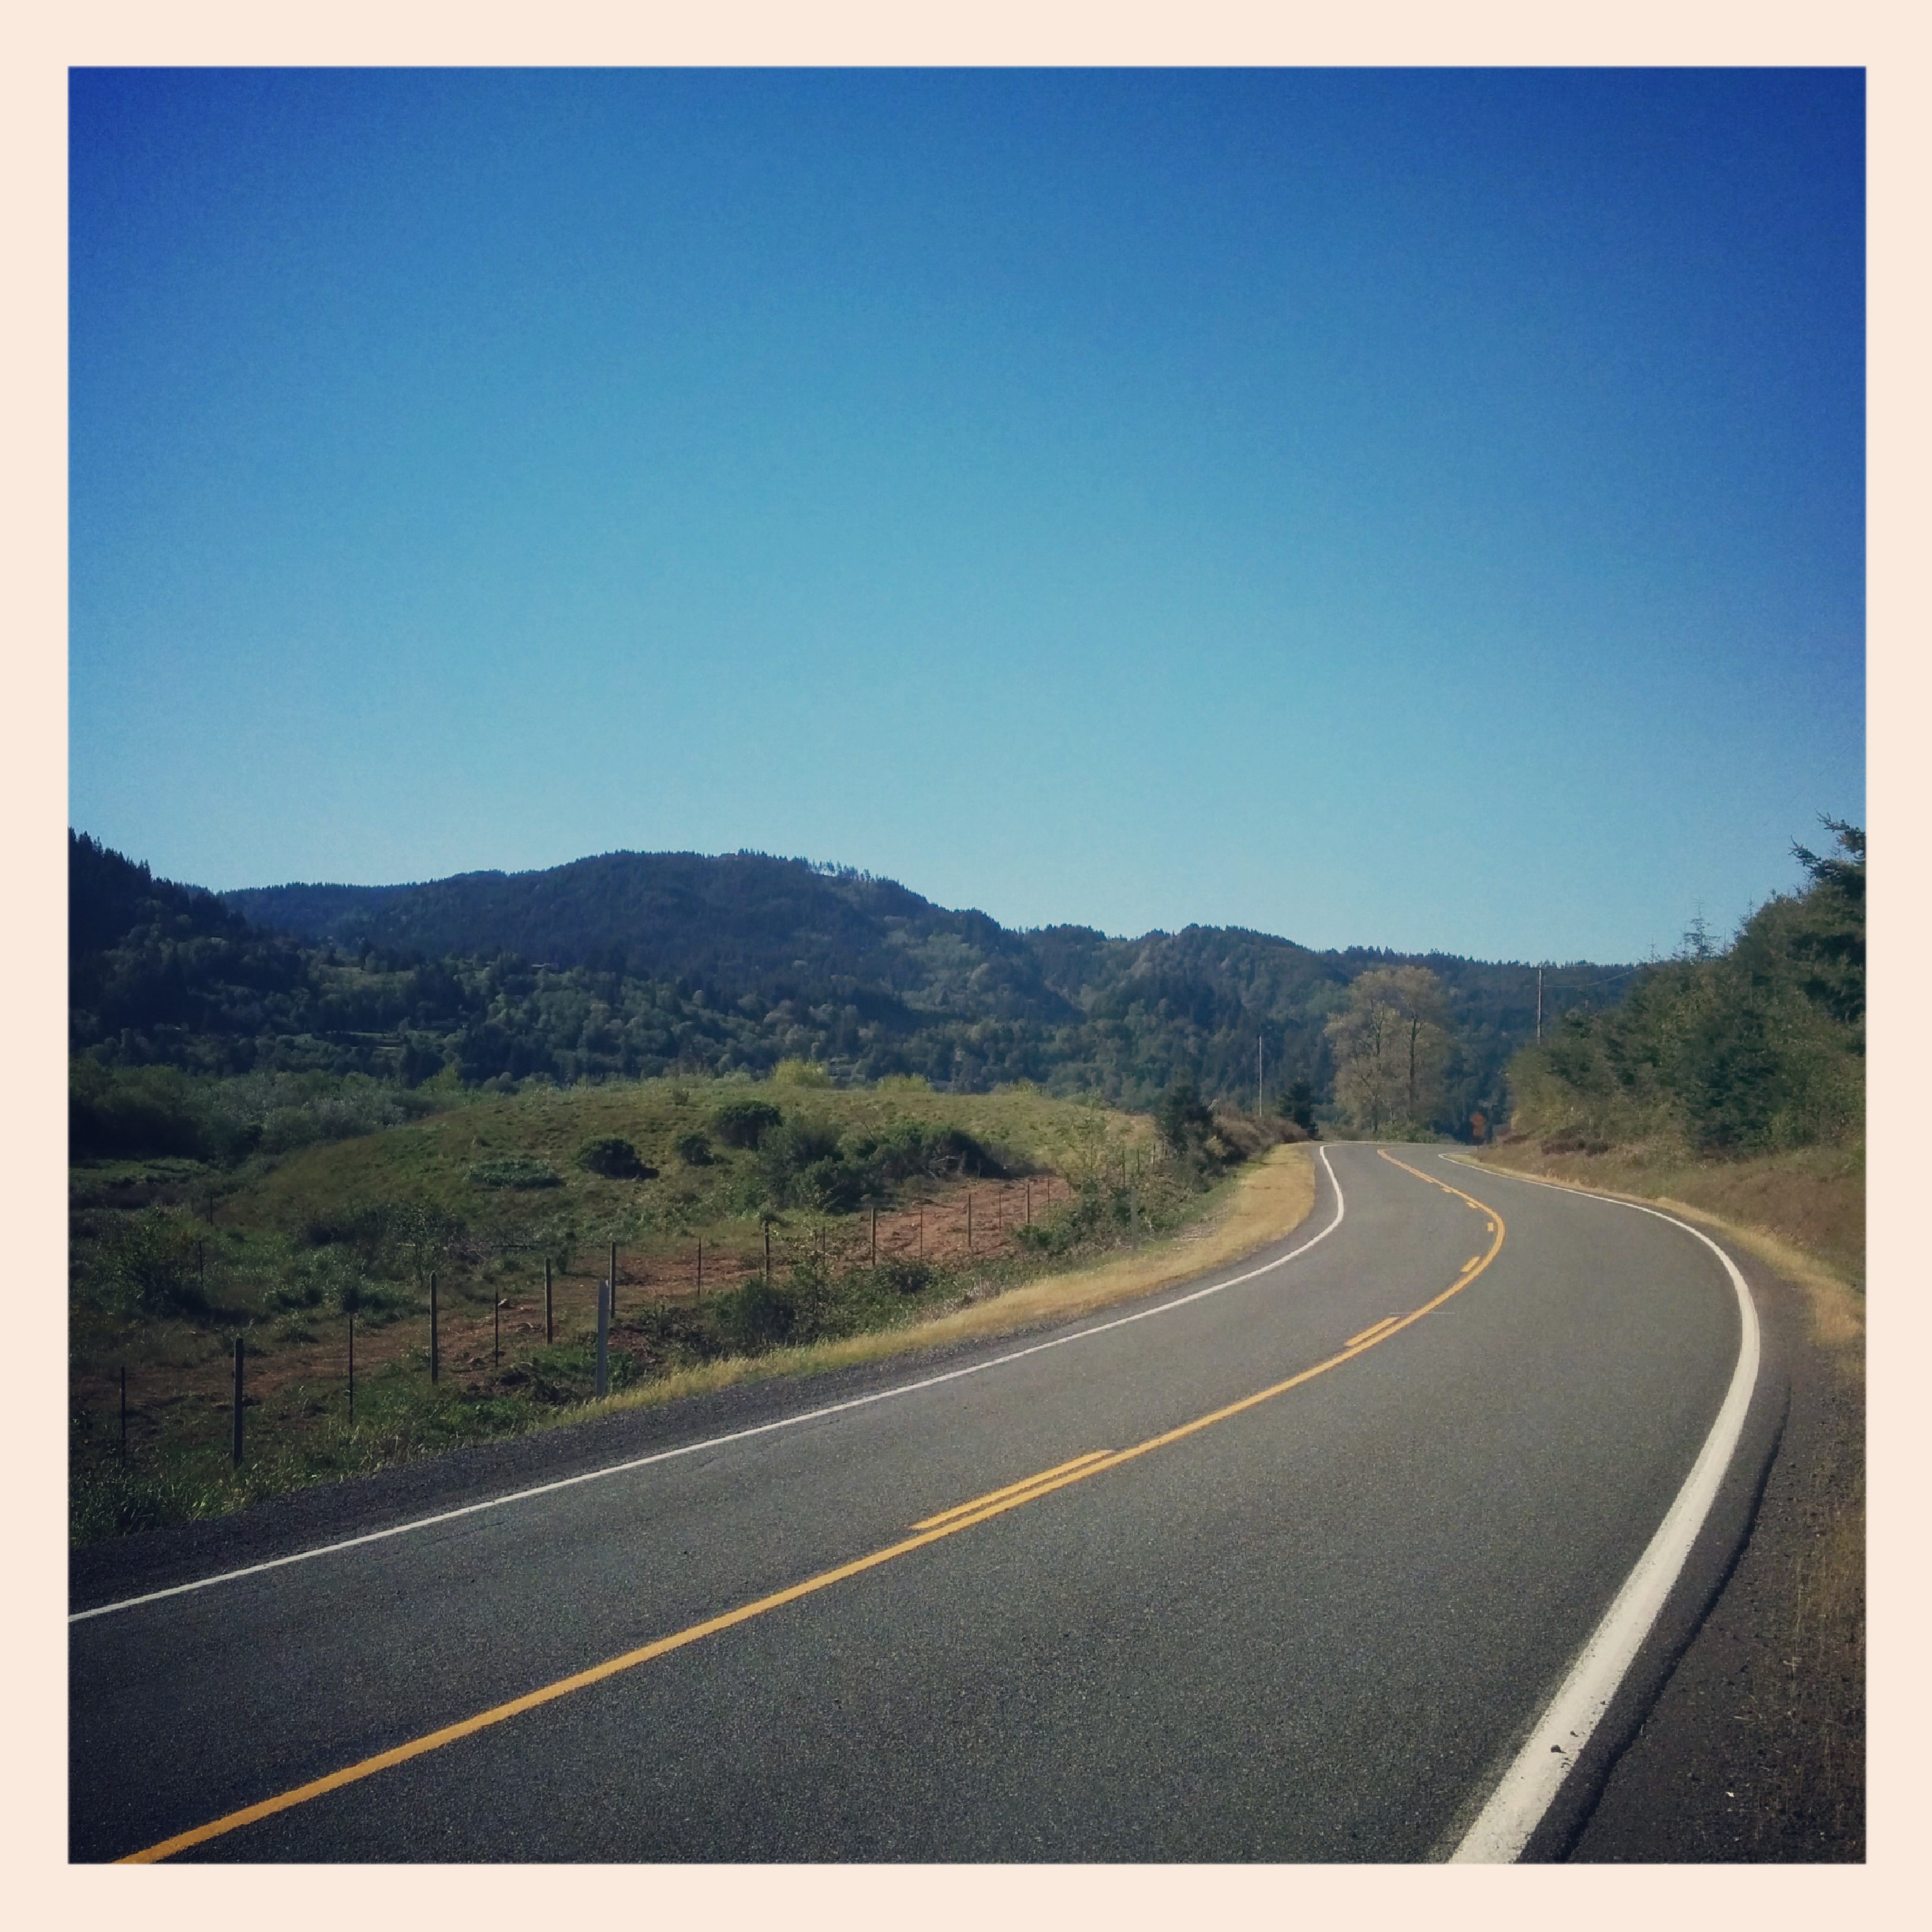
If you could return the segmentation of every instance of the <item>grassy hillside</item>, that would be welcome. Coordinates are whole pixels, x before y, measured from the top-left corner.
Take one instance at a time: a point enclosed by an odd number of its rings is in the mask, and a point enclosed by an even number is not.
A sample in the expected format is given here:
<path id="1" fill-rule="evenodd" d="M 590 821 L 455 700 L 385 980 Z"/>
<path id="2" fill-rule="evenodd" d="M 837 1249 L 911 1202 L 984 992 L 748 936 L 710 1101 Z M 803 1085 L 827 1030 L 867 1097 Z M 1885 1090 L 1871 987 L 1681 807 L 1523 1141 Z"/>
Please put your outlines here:
<path id="1" fill-rule="evenodd" d="M 596 1284 L 619 1249 L 611 1388 L 636 1390 L 727 1363 L 905 1327 L 1196 1219 L 1222 1176 L 1281 1137 L 1282 1125 L 1222 1114 L 1212 1133 L 1163 1148 L 1150 1121 L 1026 1090 L 943 1095 L 913 1079 L 840 1090 L 802 1062 L 771 1082 L 695 1078 L 463 1096 L 441 1111 L 224 1165 L 186 1155 L 83 1162 L 73 1168 L 70 1314 L 74 1534 L 84 1539 L 227 1508 L 277 1490 L 558 1419 L 591 1395 Z M 233 1344 L 245 1345 L 247 1457 L 238 1472 L 228 1462 Z M 438 1301 L 440 1380 L 428 1375 L 431 1277 Z M 352 1423 L 346 1372 L 352 1316 L 358 1380 Z M 124 1458 L 118 1402 L 123 1368 L 131 1406 Z"/>

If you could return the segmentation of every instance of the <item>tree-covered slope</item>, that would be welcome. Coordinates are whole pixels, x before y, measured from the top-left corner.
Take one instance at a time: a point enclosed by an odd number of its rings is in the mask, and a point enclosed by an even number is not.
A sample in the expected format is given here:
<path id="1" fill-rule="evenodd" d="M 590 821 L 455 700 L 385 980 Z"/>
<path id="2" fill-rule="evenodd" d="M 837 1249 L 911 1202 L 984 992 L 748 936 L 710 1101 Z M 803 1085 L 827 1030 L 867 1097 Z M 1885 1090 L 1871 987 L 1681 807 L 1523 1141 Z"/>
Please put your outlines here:
<path id="1" fill-rule="evenodd" d="M 1452 1047 L 1443 1081 L 1440 1124 L 1455 1130 L 1501 1104 L 1503 1065 L 1536 1025 L 1536 968 L 1368 949 L 1321 953 L 1261 932 L 1204 927 L 1118 939 L 1075 925 L 1013 933 L 980 912 L 944 909 L 892 881 L 760 856 L 613 853 L 529 874 L 476 874 L 408 887 L 281 886 L 223 896 L 168 885 L 84 837 L 73 844 L 76 912 L 73 1046 L 107 1065 L 166 1064 L 227 1074 L 264 1070 L 358 1073 L 411 1085 L 444 1072 L 466 1084 L 649 1076 L 675 1068 L 767 1072 L 783 1057 L 819 1061 L 840 1080 L 912 1073 L 958 1091 L 1022 1079 L 1143 1106 L 1178 1078 L 1214 1094 L 1252 1098 L 1259 1040 L 1266 1093 L 1325 1099 L 1332 1072 L 1325 1028 L 1356 976 L 1372 968 L 1425 963 L 1441 980 Z M 1544 1015 L 1615 998 L 1619 969 L 1577 964 L 1546 975 Z"/>
<path id="2" fill-rule="evenodd" d="M 1065 1020 L 1076 1017 L 1069 1002 L 1049 990 L 1024 941 L 978 912 L 949 912 L 889 880 L 760 855 L 613 852 L 529 874 L 479 872 L 405 888 L 281 887 L 228 893 L 227 902 L 253 920 L 353 950 L 366 943 L 431 956 L 512 954 L 534 962 L 684 981 L 741 996 L 818 1000 L 883 991 L 932 1011 Z"/>
<path id="3" fill-rule="evenodd" d="M 1856 1140 L 1863 1134 L 1864 1081 L 1865 838 L 1860 828 L 1828 820 L 1838 849 L 1825 856 L 1795 848 L 1810 882 L 1802 893 L 1773 897 L 1744 923 L 1729 949 L 1715 949 L 1698 932 L 1679 957 L 1643 968 L 1616 1011 L 1572 1014 L 1541 1043 L 1519 1053 L 1508 1071 L 1520 1131 L 1593 1148 L 1647 1141 L 1677 1144 L 1699 1154 L 1737 1154 Z"/>

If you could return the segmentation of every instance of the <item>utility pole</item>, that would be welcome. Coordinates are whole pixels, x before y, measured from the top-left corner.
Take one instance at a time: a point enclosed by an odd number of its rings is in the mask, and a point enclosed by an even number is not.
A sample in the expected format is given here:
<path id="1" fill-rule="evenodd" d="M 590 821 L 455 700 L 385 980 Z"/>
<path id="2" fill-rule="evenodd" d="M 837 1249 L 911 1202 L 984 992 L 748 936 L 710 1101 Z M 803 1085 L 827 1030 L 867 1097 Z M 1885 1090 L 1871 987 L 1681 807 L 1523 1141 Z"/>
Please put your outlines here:
<path id="1" fill-rule="evenodd" d="M 1263 1114 L 1263 1035 L 1257 1033 L 1257 1070 L 1256 1112 L 1257 1118 Z"/>
<path id="2" fill-rule="evenodd" d="M 1543 994 L 1543 968 L 1540 964 L 1537 971 L 1537 1012 L 1536 1016 L 1536 1041 L 1540 1044 L 1542 1027 Z"/>

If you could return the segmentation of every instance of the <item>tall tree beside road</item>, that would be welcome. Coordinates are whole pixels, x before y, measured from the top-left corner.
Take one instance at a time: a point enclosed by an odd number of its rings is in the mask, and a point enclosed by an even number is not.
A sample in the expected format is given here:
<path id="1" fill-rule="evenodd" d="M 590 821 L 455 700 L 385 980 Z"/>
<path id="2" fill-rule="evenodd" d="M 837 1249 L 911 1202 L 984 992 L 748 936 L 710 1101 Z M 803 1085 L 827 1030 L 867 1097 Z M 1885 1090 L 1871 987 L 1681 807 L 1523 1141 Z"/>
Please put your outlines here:
<path id="1" fill-rule="evenodd" d="M 1364 972 L 1350 984 L 1347 1005 L 1329 1020 L 1326 1030 L 1336 1062 L 1335 1095 L 1354 1125 L 1372 1133 L 1413 1129 L 1427 1124 L 1442 1100 L 1442 1076 L 1451 1050 L 1440 983 L 1426 968 L 1407 966 Z"/>
<path id="2" fill-rule="evenodd" d="M 1518 1052 L 1509 1069 L 1517 1132 L 1584 1143 L 1674 1144 L 1699 1154 L 1728 1156 L 1816 1144 L 1852 1144 L 1863 1136 L 1866 837 L 1861 827 L 1826 818 L 1838 850 L 1824 856 L 1793 846 L 1808 878 L 1803 890 L 1771 898 L 1747 919 L 1728 948 L 1717 949 L 1699 924 L 1677 957 L 1642 968 L 1619 1007 L 1601 1014 L 1573 1011 L 1538 1044 Z"/>

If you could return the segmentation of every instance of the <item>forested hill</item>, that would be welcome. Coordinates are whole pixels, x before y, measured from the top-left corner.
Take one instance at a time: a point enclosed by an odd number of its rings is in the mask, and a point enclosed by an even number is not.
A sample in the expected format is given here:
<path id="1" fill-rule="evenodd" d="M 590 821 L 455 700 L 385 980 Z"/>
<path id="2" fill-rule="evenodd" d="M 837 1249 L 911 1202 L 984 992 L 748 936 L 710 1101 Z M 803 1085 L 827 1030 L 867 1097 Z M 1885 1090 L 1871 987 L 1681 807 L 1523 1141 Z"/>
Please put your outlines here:
<path id="1" fill-rule="evenodd" d="M 537 873 L 474 874 L 410 887 L 287 886 L 212 897 L 163 881 L 83 836 L 73 839 L 73 1049 L 108 1065 L 170 1064 L 212 1073 L 354 1071 L 413 1084 L 444 1071 L 465 1083 L 635 1076 L 680 1067 L 768 1071 L 781 1057 L 821 1060 L 837 1079 L 918 1073 L 942 1086 L 974 1091 L 1015 1078 L 1145 1106 L 1178 1076 L 1230 1097 L 1252 1094 L 1258 1035 L 1271 1095 L 1300 1080 L 1320 1099 L 1331 1077 L 1325 1024 L 1361 972 L 1408 963 L 1428 965 L 1442 979 L 1452 1041 L 1443 1125 L 1501 1110 L 1503 1065 L 1535 1032 L 1535 968 L 1367 949 L 1320 953 L 1263 933 L 1203 927 L 1121 940 L 1072 925 L 1013 933 L 980 912 L 948 911 L 887 880 L 764 856 L 612 854 Z M 1546 975 L 1544 1015 L 1614 1002 L 1628 971 L 1579 964 Z"/>
<path id="2" fill-rule="evenodd" d="M 229 893 L 226 901 L 253 922 L 353 951 L 366 944 L 429 957 L 514 955 L 528 961 L 702 984 L 729 997 L 845 998 L 878 990 L 957 1010 L 1065 1022 L 1080 1017 L 1068 999 L 1049 990 L 1025 941 L 979 912 L 949 912 L 889 880 L 748 853 L 710 858 L 695 854 L 615 852 L 528 874 L 480 872 L 409 887 L 285 886 Z"/>

